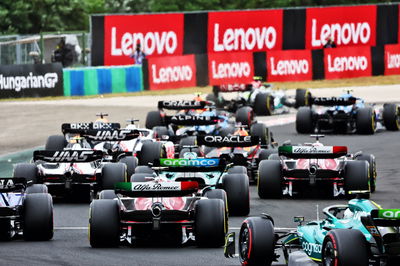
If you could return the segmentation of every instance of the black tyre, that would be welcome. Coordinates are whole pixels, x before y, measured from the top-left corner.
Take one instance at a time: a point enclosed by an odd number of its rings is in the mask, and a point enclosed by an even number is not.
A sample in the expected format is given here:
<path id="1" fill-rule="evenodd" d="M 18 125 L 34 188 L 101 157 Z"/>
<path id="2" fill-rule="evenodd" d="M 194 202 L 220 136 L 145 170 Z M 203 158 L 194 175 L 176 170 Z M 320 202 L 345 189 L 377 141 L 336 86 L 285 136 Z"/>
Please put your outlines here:
<path id="1" fill-rule="evenodd" d="M 259 174 L 258 178 L 257 185 L 258 194 L 260 198 L 281 198 L 283 193 L 282 190 L 282 177 L 281 166 L 280 161 L 274 160 L 262 160 L 259 165 Z"/>
<path id="2" fill-rule="evenodd" d="M 117 197 L 114 190 L 103 190 L 99 193 L 98 198 L 99 199 L 112 199 L 117 198 Z"/>
<path id="3" fill-rule="evenodd" d="M 356 118 L 356 130 L 358 134 L 374 134 L 376 125 L 374 109 L 367 107 L 365 108 L 361 108 L 357 111 Z"/>
<path id="4" fill-rule="evenodd" d="M 278 153 L 272 153 L 274 154 L 270 154 L 270 157 L 269 155 L 268 160 L 275 160 L 280 161 L 280 157 Z"/>
<path id="5" fill-rule="evenodd" d="M 135 170 L 135 173 L 144 173 L 152 175 L 155 173 L 153 169 L 148 166 L 144 165 L 140 166 L 137 166 Z"/>
<path id="6" fill-rule="evenodd" d="M 102 174 L 101 181 L 102 189 L 114 189 L 114 185 L 119 182 L 126 182 L 126 165 L 122 163 L 108 163 L 110 164 L 105 164 L 102 169 Z"/>
<path id="7" fill-rule="evenodd" d="M 254 105 L 254 111 L 257 116 L 267 116 L 271 115 L 274 109 L 274 99 L 272 96 L 272 95 L 265 93 L 258 93 L 255 98 Z"/>
<path id="8" fill-rule="evenodd" d="M 375 156 L 370 154 L 363 154 L 359 156 L 358 155 L 357 160 L 362 161 L 367 161 L 369 164 L 369 176 L 370 188 L 371 192 L 375 192 L 376 188 L 377 171 L 376 167 L 376 163 Z"/>
<path id="9" fill-rule="evenodd" d="M 15 165 L 13 173 L 13 177 L 21 177 L 25 178 L 28 182 L 31 181 L 32 183 L 36 183 L 37 181 L 38 174 L 38 170 L 36 165 L 32 163 L 20 163 Z"/>
<path id="10" fill-rule="evenodd" d="M 228 205 L 226 192 L 222 189 L 212 189 L 207 191 L 206 192 L 204 196 L 208 198 L 209 199 L 221 199 L 224 203 L 224 208 L 226 215 L 225 219 L 227 223 L 227 216 L 229 211 L 228 209 Z"/>
<path id="11" fill-rule="evenodd" d="M 311 108 L 307 107 L 300 107 L 296 115 L 296 129 L 298 133 L 303 134 L 309 134 L 314 132 L 315 127 L 313 123 L 312 116 L 312 112 Z"/>
<path id="12" fill-rule="evenodd" d="M 298 108 L 304 106 L 311 106 L 311 92 L 307 89 L 296 89 L 295 100 L 295 108 Z"/>
<path id="13" fill-rule="evenodd" d="M 228 169 L 228 174 L 243 174 L 247 175 L 247 168 L 243 166 L 233 166 L 232 168 Z"/>
<path id="14" fill-rule="evenodd" d="M 25 240 L 41 241 L 48 240 L 52 239 L 53 235 L 53 203 L 51 195 L 47 193 L 35 193 L 33 194 L 27 194 L 24 201 L 23 228 L 23 234 Z"/>
<path id="15" fill-rule="evenodd" d="M 138 163 L 138 161 L 136 157 L 132 156 L 124 156 L 126 157 L 122 157 L 119 161 L 119 163 L 122 163 L 126 165 L 126 170 L 128 178 L 129 177 L 133 174 L 135 173 L 135 168 L 137 167 Z"/>
<path id="16" fill-rule="evenodd" d="M 328 233 L 325 237 L 322 247 L 322 265 L 334 265 L 343 266 L 350 265 L 365 266 L 369 265 L 369 255 L 367 242 L 364 236 L 361 231 L 354 229 L 336 229 L 328 232 Z"/>
<path id="17" fill-rule="evenodd" d="M 190 137 L 185 137 L 181 139 L 180 138 L 179 144 L 179 148 L 182 149 L 184 145 L 185 146 L 195 146 L 196 144 L 196 136 L 188 136 Z"/>
<path id="18" fill-rule="evenodd" d="M 242 174 L 226 174 L 222 180 L 223 187 L 227 195 L 228 201 L 228 207 L 230 215 L 239 216 L 244 216 L 249 214 L 250 210 L 249 184 L 248 175 Z"/>
<path id="19" fill-rule="evenodd" d="M 110 199 L 101 199 L 99 200 L 95 200 L 91 203 L 90 207 L 89 228 L 89 239 L 91 247 L 114 247 L 118 246 L 120 239 L 120 222 L 119 209 L 118 202 L 114 200 Z"/>
<path id="20" fill-rule="evenodd" d="M 27 187 L 26 191 L 24 191 L 28 194 L 43 193 L 48 193 L 48 189 L 46 185 L 42 184 L 34 184 L 32 185 Z"/>
<path id="21" fill-rule="evenodd" d="M 344 188 L 345 192 L 348 197 L 353 197 L 347 192 L 351 191 L 370 190 L 369 183 L 369 164 L 365 161 L 347 161 L 344 170 Z"/>
<path id="22" fill-rule="evenodd" d="M 254 113 L 252 108 L 247 106 L 246 106 L 239 108 L 236 112 L 235 118 L 236 116 L 236 122 L 240 123 L 243 125 L 251 126 L 249 125 L 251 125 L 254 118 Z"/>
<path id="23" fill-rule="evenodd" d="M 216 107 L 218 108 L 222 108 L 224 105 L 224 100 L 221 96 L 217 96 L 214 94 L 207 94 L 206 96 L 206 100 L 209 101 L 214 102 Z"/>
<path id="24" fill-rule="evenodd" d="M 161 139 L 163 135 L 164 136 L 170 136 L 170 133 L 167 127 L 163 126 L 157 126 L 153 128 L 153 136 L 154 138 L 158 138 Z"/>
<path id="25" fill-rule="evenodd" d="M 262 149 L 260 152 L 258 157 L 260 162 L 263 160 L 264 160 L 268 159 L 271 154 L 273 154 L 278 153 L 277 149 Z"/>
<path id="26" fill-rule="evenodd" d="M 400 107 L 399 107 L 395 104 L 384 104 L 383 109 L 383 113 L 382 115 L 384 124 L 387 130 L 398 131 L 400 128 Z"/>
<path id="27" fill-rule="evenodd" d="M 226 136 L 233 135 L 235 131 L 235 128 L 230 126 L 224 128 L 221 128 L 219 131 L 219 135 L 222 136 Z"/>
<path id="28" fill-rule="evenodd" d="M 145 142 L 147 143 L 143 143 L 139 158 L 139 164 L 142 165 L 148 165 L 149 163 L 153 163 L 155 159 L 156 160 L 165 157 L 165 153 L 161 142 Z"/>
<path id="29" fill-rule="evenodd" d="M 223 245 L 225 236 L 227 230 L 225 218 L 226 217 L 225 212 L 224 202 L 220 199 L 207 199 L 205 200 L 199 200 L 195 207 L 195 234 L 197 245 L 201 247 L 219 247 Z"/>
<path id="30" fill-rule="evenodd" d="M 260 123 L 256 123 L 252 125 L 250 129 L 250 135 L 252 136 L 256 136 L 260 138 L 260 141 L 262 145 L 266 145 L 269 144 L 269 131 L 265 124 Z"/>
<path id="31" fill-rule="evenodd" d="M 274 228 L 271 220 L 261 217 L 250 217 L 245 220 L 242 225 L 240 230 L 239 237 L 239 255 L 240 261 L 242 265 L 256 266 L 261 265 L 271 265 L 273 258 L 274 258 L 275 242 Z"/>
<path id="32" fill-rule="evenodd" d="M 130 178 L 130 182 L 148 182 L 147 177 L 151 177 L 152 175 L 148 173 L 137 173 L 133 174 Z"/>
<path id="33" fill-rule="evenodd" d="M 145 126 L 149 129 L 153 129 L 155 127 L 159 126 L 163 126 L 165 125 L 164 118 L 161 112 L 159 111 L 151 111 L 147 113 Z"/>
<path id="34" fill-rule="evenodd" d="M 61 135 L 53 135 L 48 137 L 45 146 L 45 150 L 55 151 L 58 150 L 62 150 L 66 147 L 67 143 L 65 136 Z"/>

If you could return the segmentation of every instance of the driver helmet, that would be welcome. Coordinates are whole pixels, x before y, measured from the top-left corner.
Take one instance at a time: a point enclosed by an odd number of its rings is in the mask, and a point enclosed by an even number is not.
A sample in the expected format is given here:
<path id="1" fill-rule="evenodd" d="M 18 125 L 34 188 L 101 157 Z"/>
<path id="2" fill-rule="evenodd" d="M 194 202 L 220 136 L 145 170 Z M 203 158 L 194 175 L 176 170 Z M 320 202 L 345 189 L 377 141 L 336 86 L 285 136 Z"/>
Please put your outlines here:
<path id="1" fill-rule="evenodd" d="M 233 135 L 238 136 L 249 136 L 249 133 L 242 127 L 239 128 L 235 131 Z"/>
<path id="2" fill-rule="evenodd" d="M 354 213 L 348 208 L 344 211 L 343 218 L 344 219 L 351 219 L 354 215 Z"/>

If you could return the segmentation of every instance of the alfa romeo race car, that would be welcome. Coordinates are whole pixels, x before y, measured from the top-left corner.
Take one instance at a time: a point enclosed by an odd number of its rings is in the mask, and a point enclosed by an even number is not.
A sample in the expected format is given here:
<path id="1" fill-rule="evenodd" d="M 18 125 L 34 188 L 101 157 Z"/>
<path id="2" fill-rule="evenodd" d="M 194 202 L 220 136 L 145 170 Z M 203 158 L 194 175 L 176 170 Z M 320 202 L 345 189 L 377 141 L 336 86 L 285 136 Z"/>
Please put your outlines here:
<path id="1" fill-rule="evenodd" d="M 26 179 L 22 177 L 17 177 L 13 178 L 0 178 L 0 241 L 9 240 L 22 237 L 26 240 L 33 240 L 40 241 L 53 239 L 53 204 L 51 195 L 47 193 L 47 187 L 43 185 L 28 183 Z"/>
<path id="2" fill-rule="evenodd" d="M 376 169 L 375 156 L 359 152 L 355 154 L 349 154 L 346 146 L 325 146 L 319 142 L 320 135 L 311 135 L 317 139 L 315 143 L 307 143 L 299 146 L 287 145 L 280 146 L 277 154 L 270 155 L 268 160 L 261 161 L 259 165 L 257 189 L 258 193 L 261 198 L 279 198 L 284 195 L 293 196 L 293 195 L 306 194 L 310 191 L 314 193 L 320 192 L 324 195 L 331 195 L 336 198 L 341 195 L 348 196 L 350 191 L 357 190 L 362 190 L 375 191 L 376 183 Z"/>
<path id="3" fill-rule="evenodd" d="M 242 265 L 269 265 L 279 257 L 275 249 L 282 249 L 286 261 L 290 265 L 302 265 L 301 262 L 307 261 L 307 257 L 323 265 L 357 265 L 361 266 L 374 265 L 399 265 L 400 261 L 400 209 L 383 209 L 374 202 L 366 199 L 357 198 L 349 201 L 347 205 L 335 205 L 327 207 L 323 211 L 325 219 L 308 222 L 304 223 L 304 217 L 295 217 L 294 221 L 299 223 L 297 228 L 279 229 L 274 227 L 274 220 L 266 214 L 260 217 L 249 217 L 242 224 L 239 235 L 239 257 Z M 230 233 L 227 237 L 225 256 L 232 257 L 235 252 L 234 233 Z M 301 250 L 300 256 L 293 256 L 292 250 Z"/>
<path id="4" fill-rule="evenodd" d="M 123 243 L 132 244 L 146 243 L 154 241 L 158 243 L 178 245 L 193 243 L 201 247 L 221 247 L 224 243 L 224 239 L 227 228 L 227 217 L 223 201 L 219 199 L 208 199 L 204 193 L 199 193 L 198 183 L 194 181 L 173 182 L 149 175 L 145 182 L 127 182 L 117 183 L 114 190 L 104 190 L 99 195 L 99 199 L 92 202 L 90 206 L 89 231 L 89 238 L 91 247 L 115 247 Z"/>
<path id="5" fill-rule="evenodd" d="M 377 129 L 385 127 L 388 130 L 396 131 L 400 129 L 400 106 L 389 103 L 384 104 L 382 108 L 366 105 L 363 99 L 354 97 L 349 91 L 339 97 L 309 97 L 309 106 L 300 107 L 296 116 L 296 129 L 298 133 L 307 134 L 316 132 L 334 132 L 347 133 L 370 134 L 374 134 Z"/>

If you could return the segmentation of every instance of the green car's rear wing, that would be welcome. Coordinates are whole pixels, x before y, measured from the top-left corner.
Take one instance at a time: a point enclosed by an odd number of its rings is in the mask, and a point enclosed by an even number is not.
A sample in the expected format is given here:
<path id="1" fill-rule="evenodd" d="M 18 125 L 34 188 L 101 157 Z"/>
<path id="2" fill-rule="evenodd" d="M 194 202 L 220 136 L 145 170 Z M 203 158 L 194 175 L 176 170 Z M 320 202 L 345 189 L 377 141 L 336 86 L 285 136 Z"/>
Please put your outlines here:
<path id="1" fill-rule="evenodd" d="M 172 182 L 159 182 L 155 181 L 153 182 L 120 182 L 115 184 L 115 192 L 123 195 L 136 198 L 141 197 L 178 197 L 187 196 L 197 192 L 199 188 L 198 182 L 194 181 Z"/>
<path id="2" fill-rule="evenodd" d="M 336 158 L 347 155 L 348 150 L 346 146 L 297 146 L 285 145 L 279 147 L 278 150 L 279 156 L 284 156 L 290 158 L 313 158 L 317 159 L 330 158 Z"/>
<path id="3" fill-rule="evenodd" d="M 192 159 L 180 158 L 178 159 L 163 159 L 155 160 L 153 166 L 165 168 L 165 171 L 178 172 L 205 172 L 220 171 L 225 169 L 227 165 L 225 160 L 217 158 L 194 158 Z"/>
<path id="4" fill-rule="evenodd" d="M 400 225 L 400 209 L 375 209 L 371 211 L 371 217 L 373 221 L 376 226 L 386 227 L 390 227 L 394 226 L 395 227 L 399 227 Z"/>

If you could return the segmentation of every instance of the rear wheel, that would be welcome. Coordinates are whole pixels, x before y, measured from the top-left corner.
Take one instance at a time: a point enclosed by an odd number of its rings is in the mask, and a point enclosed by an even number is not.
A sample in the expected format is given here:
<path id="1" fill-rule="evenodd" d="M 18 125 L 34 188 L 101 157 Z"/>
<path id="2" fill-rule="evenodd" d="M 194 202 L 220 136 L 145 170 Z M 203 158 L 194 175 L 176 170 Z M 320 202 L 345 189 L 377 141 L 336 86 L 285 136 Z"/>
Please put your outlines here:
<path id="1" fill-rule="evenodd" d="M 140 166 L 141 165 L 148 165 L 148 163 L 153 163 L 154 161 L 159 159 L 165 157 L 165 153 L 161 142 L 144 142 L 142 148 L 140 152 L 139 161 Z"/>
<path id="2" fill-rule="evenodd" d="M 356 117 L 356 129 L 358 134 L 374 134 L 376 125 L 375 116 L 375 114 L 372 108 L 368 107 L 364 108 L 360 108 L 357 112 Z"/>
<path id="3" fill-rule="evenodd" d="M 165 125 L 164 118 L 162 115 L 163 114 L 159 111 L 151 111 L 147 113 L 145 126 L 149 129 L 152 129 L 157 126 L 163 126 Z"/>
<path id="4" fill-rule="evenodd" d="M 271 265 L 274 257 L 275 243 L 274 228 L 271 220 L 261 217 L 250 217 L 245 220 L 242 225 L 240 230 L 239 237 L 239 255 L 240 261 L 242 265 L 255 265 Z"/>
<path id="5" fill-rule="evenodd" d="M 184 146 L 195 146 L 196 144 L 196 136 L 187 136 L 189 137 L 185 137 L 181 139 L 180 138 L 179 144 L 179 148 L 180 150 L 184 148 Z"/>
<path id="6" fill-rule="evenodd" d="M 269 144 L 269 137 L 268 139 L 269 131 L 268 129 L 265 125 L 265 124 L 260 123 L 256 123 L 252 125 L 250 129 L 250 134 L 251 136 L 255 136 L 260 138 L 260 143 L 263 145 L 265 145 Z"/>
<path id="7" fill-rule="evenodd" d="M 376 188 L 377 171 L 376 167 L 376 163 L 375 156 L 370 154 L 363 154 L 359 156 L 358 155 L 357 160 L 362 161 L 367 161 L 369 164 L 369 170 L 368 172 L 369 176 L 370 188 L 371 192 L 375 192 Z"/>
<path id="8" fill-rule="evenodd" d="M 322 248 L 322 265 L 354 265 L 365 266 L 369 265 L 369 255 L 367 242 L 363 234 L 359 230 L 353 229 L 336 229 L 328 232 L 328 233 L 325 237 Z"/>
<path id="9" fill-rule="evenodd" d="M 89 230 L 89 239 L 91 247 L 113 247 L 118 246 L 120 239 L 120 228 L 119 209 L 118 202 L 114 200 L 110 199 L 101 199 L 99 200 L 95 200 L 91 203 L 90 207 Z"/>
<path id="10" fill-rule="evenodd" d="M 369 164 L 365 161 L 347 161 L 344 170 L 344 187 L 347 197 L 353 197 L 348 193 L 351 191 L 355 191 L 366 190 L 370 191 L 369 182 Z"/>
<path id="11" fill-rule="evenodd" d="M 13 173 L 13 177 L 20 177 L 25 178 L 28 182 L 31 181 L 32 183 L 36 183 L 37 181 L 38 174 L 38 170 L 36 165 L 32 163 L 20 163 L 15 165 Z"/>
<path id="12" fill-rule="evenodd" d="M 62 150 L 66 147 L 67 143 L 65 136 L 61 135 L 53 135 L 48 137 L 45 146 L 45 150 L 55 151 L 58 150 Z"/>
<path id="13" fill-rule="evenodd" d="M 203 247 L 219 247 L 223 245 L 225 240 L 225 236 L 227 229 L 225 219 L 225 215 L 224 204 L 221 199 L 208 199 L 197 201 L 195 208 L 195 234 L 197 245 Z"/>
<path id="14" fill-rule="evenodd" d="M 144 173 L 152 175 L 155 173 L 153 169 L 148 166 L 137 166 L 135 170 L 136 175 L 137 174 L 140 173 Z"/>
<path id="15" fill-rule="evenodd" d="M 27 194 L 24 201 L 23 229 L 24 239 L 27 240 L 34 240 L 38 241 L 43 240 L 50 240 L 53 236 L 53 203 L 51 195 L 47 193 L 36 193 L 32 194 Z"/>
<path id="16" fill-rule="evenodd" d="M 151 177 L 153 175 L 146 173 L 137 173 L 133 174 L 130 178 L 130 182 L 148 182 L 147 177 Z"/>
<path id="17" fill-rule="evenodd" d="M 216 107 L 219 108 L 223 108 L 224 104 L 224 99 L 222 97 L 218 96 L 217 96 L 214 94 L 207 94 L 206 96 L 206 100 L 209 101 L 210 101 L 214 102 Z"/>
<path id="18" fill-rule="evenodd" d="M 312 98 L 310 91 L 307 89 L 296 89 L 295 100 L 295 108 L 298 108 L 304 106 L 311 106 L 311 96 Z"/>
<path id="19" fill-rule="evenodd" d="M 235 131 L 235 128 L 231 126 L 230 126 L 223 128 L 219 130 L 219 135 L 222 136 L 226 136 L 233 135 Z"/>
<path id="20" fill-rule="evenodd" d="M 240 123 L 243 125 L 245 125 L 250 126 L 254 118 L 254 113 L 252 108 L 247 106 L 243 106 L 245 107 L 240 107 L 236 112 L 236 122 Z"/>
<path id="21" fill-rule="evenodd" d="M 130 156 L 124 156 L 126 157 L 122 157 L 119 161 L 119 163 L 122 163 L 126 165 L 126 170 L 128 178 L 129 177 L 133 174 L 135 173 L 135 168 L 137 167 L 138 163 L 138 161 L 136 157 Z"/>
<path id="22" fill-rule="evenodd" d="M 274 109 L 274 99 L 272 95 L 265 93 L 258 93 L 255 98 L 254 105 L 254 111 L 256 115 L 261 116 L 267 116 L 271 115 Z"/>
<path id="23" fill-rule="evenodd" d="M 244 174 L 226 174 L 222 180 L 223 187 L 226 192 L 228 200 L 228 204 L 229 214 L 232 215 L 241 216 L 248 215 L 250 211 L 249 183 L 248 176 Z"/>
<path id="24" fill-rule="evenodd" d="M 311 108 L 307 107 L 300 107 L 296 115 L 296 129 L 298 133 L 303 134 L 309 134 L 314 132 L 314 126 L 312 118 L 312 112 Z"/>
<path id="25" fill-rule="evenodd" d="M 112 199 L 117 198 L 117 197 L 114 190 L 103 190 L 99 193 L 98 198 L 99 199 Z"/>
<path id="26" fill-rule="evenodd" d="M 164 136 L 170 136 L 170 133 L 167 127 L 163 126 L 157 126 L 153 128 L 153 138 L 161 139 Z"/>
<path id="27" fill-rule="evenodd" d="M 46 185 L 42 184 L 34 184 L 32 185 L 27 187 L 26 191 L 24 191 L 28 194 L 43 193 L 48 193 L 48 189 Z"/>
<path id="28" fill-rule="evenodd" d="M 387 130 L 398 131 L 400 128 L 400 107 L 399 107 L 395 104 L 384 104 L 382 117 L 383 117 L 384 124 Z"/>
<path id="29" fill-rule="evenodd" d="M 262 149 L 259 154 L 259 158 L 258 156 L 260 163 L 263 160 L 268 159 L 271 154 L 274 154 L 278 152 L 277 149 Z"/>
<path id="30" fill-rule="evenodd" d="M 114 185 L 119 182 L 125 182 L 126 180 L 126 165 L 121 163 L 108 163 L 110 164 L 105 164 L 102 169 L 102 178 L 101 176 L 102 189 L 114 189 Z"/>
<path id="31" fill-rule="evenodd" d="M 257 185 L 258 194 L 260 198 L 281 198 L 283 193 L 282 188 L 282 179 L 281 166 L 280 161 L 274 160 L 262 160 L 259 165 L 259 174 L 258 178 Z"/>
<path id="32" fill-rule="evenodd" d="M 246 176 L 247 172 L 247 168 L 243 166 L 233 166 L 233 167 L 228 169 L 228 174 L 245 174 Z"/>

